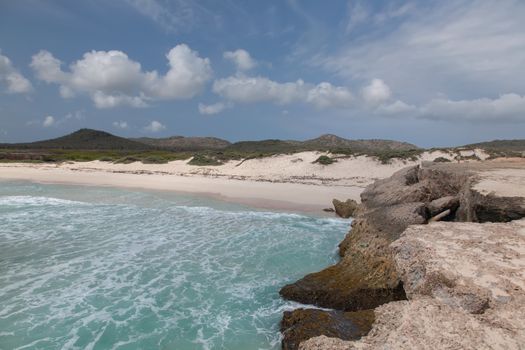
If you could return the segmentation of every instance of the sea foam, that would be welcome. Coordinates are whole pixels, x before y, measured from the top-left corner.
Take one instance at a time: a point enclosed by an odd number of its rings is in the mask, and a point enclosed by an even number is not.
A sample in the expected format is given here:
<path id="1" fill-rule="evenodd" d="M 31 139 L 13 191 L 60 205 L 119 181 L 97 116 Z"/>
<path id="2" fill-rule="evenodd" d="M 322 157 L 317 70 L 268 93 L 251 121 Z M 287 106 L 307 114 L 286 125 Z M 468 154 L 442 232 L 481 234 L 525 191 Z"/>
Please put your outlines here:
<path id="1" fill-rule="evenodd" d="M 0 244 L 0 344 L 7 349 L 140 349 L 149 348 L 172 349 L 278 349 L 280 340 L 278 325 L 282 312 L 299 305 L 279 299 L 278 291 L 281 286 L 336 261 L 335 248 L 349 228 L 349 221 L 329 218 L 318 218 L 305 215 L 259 211 L 244 207 L 195 197 L 101 188 L 86 188 L 71 186 L 12 184 L 3 183 L 0 189 Z"/>

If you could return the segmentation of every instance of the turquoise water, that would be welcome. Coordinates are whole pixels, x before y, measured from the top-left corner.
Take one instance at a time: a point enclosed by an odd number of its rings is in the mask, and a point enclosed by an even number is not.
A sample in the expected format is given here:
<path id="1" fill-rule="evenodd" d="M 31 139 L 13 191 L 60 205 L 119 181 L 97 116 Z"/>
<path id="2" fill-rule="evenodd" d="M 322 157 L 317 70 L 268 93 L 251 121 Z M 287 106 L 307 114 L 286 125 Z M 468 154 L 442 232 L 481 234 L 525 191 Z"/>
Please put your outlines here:
<path id="1" fill-rule="evenodd" d="M 278 289 L 285 284 L 330 264 L 336 260 L 336 247 L 349 228 L 349 221 L 293 214 L 268 212 L 199 197 L 108 188 L 44 185 L 16 182 L 0 182 L 0 349 L 280 349 L 279 322 L 283 311 L 298 306 L 279 298 Z"/>

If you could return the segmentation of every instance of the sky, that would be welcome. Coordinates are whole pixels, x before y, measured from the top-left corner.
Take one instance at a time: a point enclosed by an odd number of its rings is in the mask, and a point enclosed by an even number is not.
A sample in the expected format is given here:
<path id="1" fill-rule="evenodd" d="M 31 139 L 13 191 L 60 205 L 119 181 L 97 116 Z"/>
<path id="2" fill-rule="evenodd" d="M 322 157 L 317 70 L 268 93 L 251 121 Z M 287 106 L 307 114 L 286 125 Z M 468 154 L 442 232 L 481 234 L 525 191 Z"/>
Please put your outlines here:
<path id="1" fill-rule="evenodd" d="M 457 0 L 453 1 L 341 0 L 222 1 L 174 0 L 79 0 L 0 0 L 0 142 L 21 142 L 57 137 L 84 127 L 104 130 L 124 137 L 209 136 L 221 137 L 232 141 L 276 138 L 302 140 L 329 133 L 352 139 L 384 138 L 411 142 L 424 147 L 452 146 L 487 140 L 525 138 L 525 0 Z"/>

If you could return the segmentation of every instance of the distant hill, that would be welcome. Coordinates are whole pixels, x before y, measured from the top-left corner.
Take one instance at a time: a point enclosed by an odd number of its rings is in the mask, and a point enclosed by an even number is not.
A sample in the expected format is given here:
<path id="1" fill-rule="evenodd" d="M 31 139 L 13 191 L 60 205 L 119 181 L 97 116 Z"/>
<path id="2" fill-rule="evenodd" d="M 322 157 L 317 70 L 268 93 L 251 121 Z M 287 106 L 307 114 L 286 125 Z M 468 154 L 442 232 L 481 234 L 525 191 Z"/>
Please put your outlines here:
<path id="1" fill-rule="evenodd" d="M 129 139 L 141 143 L 160 148 L 181 151 L 215 150 L 219 150 L 224 149 L 231 144 L 229 141 L 213 137 L 193 137 L 174 136 L 166 138 L 150 138 L 146 137 Z"/>
<path id="2" fill-rule="evenodd" d="M 513 140 L 497 140 L 485 142 L 470 144 L 463 147 L 470 148 L 479 148 L 487 150 L 498 151 L 525 152 L 525 139 L 517 139 Z"/>
<path id="3" fill-rule="evenodd" d="M 251 152 L 274 153 L 287 153 L 299 151 L 303 150 L 302 142 L 296 141 L 287 141 L 275 139 L 268 139 L 270 140 L 252 141 L 242 141 L 234 143 L 227 148 L 227 150 L 241 152 Z"/>
<path id="4" fill-rule="evenodd" d="M 333 135 L 327 134 L 314 139 L 304 141 L 284 140 L 280 140 L 274 139 L 258 141 L 243 141 L 234 143 L 227 148 L 229 150 L 248 152 L 257 152 L 276 153 L 281 152 L 286 153 L 313 150 L 323 151 L 344 150 L 351 150 L 354 152 L 360 152 L 369 154 L 386 151 L 396 151 L 417 150 L 420 148 L 410 143 L 387 140 L 350 140 Z"/>
<path id="5" fill-rule="evenodd" d="M 113 150 L 136 151 L 156 150 L 179 151 L 229 151 L 237 153 L 263 153 L 268 154 L 289 153 L 312 150 L 325 151 L 349 151 L 358 153 L 373 154 L 388 151 L 397 151 L 419 150 L 417 146 L 408 143 L 388 140 L 350 140 L 333 135 L 323 135 L 314 139 L 303 141 L 273 139 L 257 141 L 242 141 L 234 143 L 215 137 L 190 137 L 176 136 L 165 138 L 134 138 L 130 139 L 119 137 L 103 131 L 88 129 L 81 129 L 75 132 L 58 138 L 28 143 L 8 144 L 0 144 L 0 148 L 43 150 L 47 149 L 80 150 Z"/>
<path id="6" fill-rule="evenodd" d="M 388 140 L 375 139 L 365 140 L 351 140 L 343 138 L 330 134 L 326 134 L 317 138 L 305 141 L 301 144 L 307 148 L 318 149 L 351 149 L 358 152 L 375 152 L 387 150 L 400 151 L 420 149 L 419 147 L 410 143 Z"/>
<path id="7" fill-rule="evenodd" d="M 28 143 L 8 144 L 0 144 L 0 148 L 21 149 L 56 149 L 79 150 L 148 150 L 153 149 L 153 147 L 142 143 L 119 137 L 103 131 L 88 129 L 80 129 L 80 130 L 58 138 Z"/>

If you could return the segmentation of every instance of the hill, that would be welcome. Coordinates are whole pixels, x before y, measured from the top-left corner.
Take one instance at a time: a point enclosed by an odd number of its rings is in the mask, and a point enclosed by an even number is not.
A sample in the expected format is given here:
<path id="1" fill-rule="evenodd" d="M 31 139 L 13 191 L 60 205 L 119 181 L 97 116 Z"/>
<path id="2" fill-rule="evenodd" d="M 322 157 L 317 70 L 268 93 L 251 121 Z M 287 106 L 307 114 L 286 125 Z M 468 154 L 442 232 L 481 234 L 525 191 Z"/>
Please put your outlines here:
<path id="1" fill-rule="evenodd" d="M 284 140 L 280 140 L 274 139 L 258 141 L 243 141 L 232 144 L 226 149 L 243 152 L 286 153 L 311 150 L 324 151 L 350 151 L 356 153 L 374 154 L 387 151 L 402 151 L 419 150 L 420 148 L 412 144 L 403 142 L 387 140 L 350 140 L 335 135 L 327 134 L 314 139 L 304 141 Z"/>
<path id="2" fill-rule="evenodd" d="M 467 148 L 479 148 L 491 151 L 516 152 L 525 152 L 525 139 L 516 139 L 514 140 L 496 140 L 485 142 L 470 144 L 463 147 Z"/>
<path id="3" fill-rule="evenodd" d="M 0 144 L 0 148 L 19 149 L 46 149 L 79 150 L 128 150 L 139 151 L 155 149 L 153 147 L 142 143 L 119 137 L 103 131 L 88 129 L 80 129 L 80 130 L 58 138 L 28 143 L 8 144 Z"/>
<path id="4" fill-rule="evenodd" d="M 129 139 L 131 140 L 142 143 L 150 146 L 177 151 L 188 151 L 211 150 L 219 150 L 224 149 L 231 144 L 229 141 L 213 137 L 193 137 L 174 136 L 166 138 L 150 138 L 146 137 Z"/>
<path id="5" fill-rule="evenodd" d="M 241 152 L 255 153 L 253 152 L 270 153 L 284 153 L 297 152 L 303 150 L 302 142 L 296 141 L 287 141 L 275 139 L 267 139 L 269 140 L 253 141 L 242 141 L 234 143 L 226 149 L 230 151 Z"/>
<path id="6" fill-rule="evenodd" d="M 317 138 L 305 141 L 301 144 L 306 148 L 323 150 L 344 149 L 350 149 L 357 152 L 369 153 L 385 151 L 385 150 L 394 151 L 406 151 L 419 149 L 419 147 L 410 143 L 388 140 L 377 139 L 365 140 L 351 140 L 339 137 L 335 135 L 326 134 Z"/>

